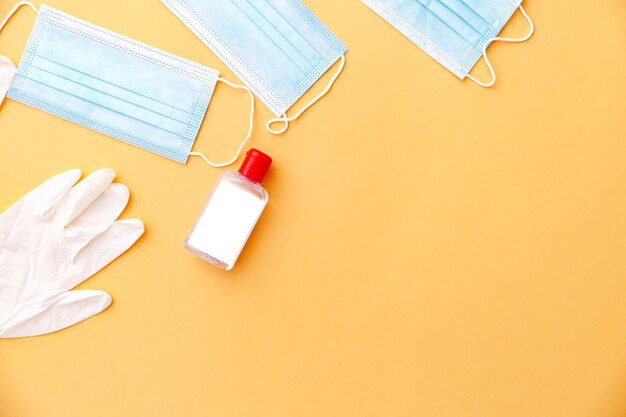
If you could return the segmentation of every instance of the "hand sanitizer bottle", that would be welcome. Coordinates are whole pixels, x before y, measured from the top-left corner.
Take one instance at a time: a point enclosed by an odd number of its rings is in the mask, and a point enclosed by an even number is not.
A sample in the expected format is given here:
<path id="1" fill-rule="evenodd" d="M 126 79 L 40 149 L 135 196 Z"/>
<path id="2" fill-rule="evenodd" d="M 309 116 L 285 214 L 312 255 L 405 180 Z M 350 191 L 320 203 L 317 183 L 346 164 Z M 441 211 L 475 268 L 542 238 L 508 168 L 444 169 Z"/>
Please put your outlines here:
<path id="1" fill-rule="evenodd" d="M 268 201 L 268 192 L 260 185 L 273 161 L 269 156 L 255 149 L 250 149 L 237 174 L 229 171 L 221 173 L 219 177 L 185 241 L 185 247 L 195 255 L 221 268 L 228 270 L 232 269 Z"/>

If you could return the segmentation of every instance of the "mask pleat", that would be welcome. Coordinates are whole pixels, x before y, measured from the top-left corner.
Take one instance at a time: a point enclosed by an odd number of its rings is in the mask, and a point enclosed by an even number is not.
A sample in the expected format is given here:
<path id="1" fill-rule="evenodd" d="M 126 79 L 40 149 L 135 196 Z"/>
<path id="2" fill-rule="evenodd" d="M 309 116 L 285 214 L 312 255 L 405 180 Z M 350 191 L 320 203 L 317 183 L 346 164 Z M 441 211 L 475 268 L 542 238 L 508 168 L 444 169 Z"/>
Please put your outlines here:
<path id="1" fill-rule="evenodd" d="M 436 0 L 430 0 L 428 7 L 426 2 L 422 0 L 413 0 L 421 5 L 423 9 L 432 14 L 438 21 L 470 46 L 473 47 L 481 39 L 481 33 L 476 29 L 470 25 L 462 18 L 451 9 L 444 4 Z"/>
<path id="2" fill-rule="evenodd" d="M 469 27 L 481 37 L 489 27 L 489 23 L 484 20 L 480 15 L 463 3 L 455 0 L 436 0 L 439 2 L 456 15 Z"/>
<path id="3" fill-rule="evenodd" d="M 241 12 L 243 17 L 258 29 L 267 43 L 282 53 L 283 56 L 287 59 L 302 73 L 306 73 L 309 64 L 305 57 L 299 53 L 295 46 L 290 42 L 288 38 L 282 35 L 270 21 L 258 12 L 258 10 L 251 6 L 246 2 L 232 2 Z M 257 42 L 263 42 L 260 38 Z"/>
<path id="4" fill-rule="evenodd" d="M 502 18 L 502 11 L 512 7 L 513 11 L 521 2 L 517 1 L 503 0 L 491 0 L 487 1 L 483 0 L 455 0 L 469 9 L 483 20 L 490 26 L 497 24 L 498 20 Z"/>
<path id="5" fill-rule="evenodd" d="M 76 87 L 82 87 L 91 91 L 95 94 L 100 95 L 107 98 L 111 98 L 162 117 L 179 123 L 184 126 L 188 123 L 192 114 L 176 107 L 131 90 L 119 86 L 97 77 L 76 70 L 65 65 L 61 64 L 40 56 L 36 56 L 31 65 L 32 68 L 59 79 L 61 85 L 65 84 Z M 28 76 L 32 79 L 37 78 L 34 70 Z"/>

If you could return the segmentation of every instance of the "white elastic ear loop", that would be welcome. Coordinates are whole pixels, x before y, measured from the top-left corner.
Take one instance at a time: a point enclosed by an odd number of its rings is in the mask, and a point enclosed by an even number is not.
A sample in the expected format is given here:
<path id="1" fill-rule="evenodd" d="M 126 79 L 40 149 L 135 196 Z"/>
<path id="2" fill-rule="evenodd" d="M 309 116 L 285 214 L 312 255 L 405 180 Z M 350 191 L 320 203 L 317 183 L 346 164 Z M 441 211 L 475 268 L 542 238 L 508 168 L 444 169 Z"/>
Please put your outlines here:
<path id="1" fill-rule="evenodd" d="M 14 14 L 15 14 L 20 7 L 24 6 L 28 6 L 38 14 L 39 14 L 39 12 L 37 8 L 36 8 L 34 4 L 28 1 L 19 1 L 7 15 L 0 24 L 0 31 L 1 31 Z"/>
<path id="2" fill-rule="evenodd" d="M 344 69 L 346 60 L 344 55 L 342 55 L 340 65 L 337 71 L 330 81 L 326 88 L 317 96 L 313 99 L 307 104 L 294 116 L 288 117 L 286 113 L 285 113 L 280 117 L 269 120 L 266 125 L 266 129 L 272 134 L 279 135 L 287 131 L 289 126 L 289 122 L 296 120 L 298 118 L 307 110 L 329 92 L 333 85 Z M 283 122 L 284 126 L 282 129 L 276 130 L 271 127 L 271 125 L 279 122 Z"/>
<path id="3" fill-rule="evenodd" d="M 530 30 L 528 34 L 521 38 L 513 38 L 495 37 L 491 39 L 487 42 L 483 48 L 483 56 L 486 64 L 491 74 L 492 78 L 491 82 L 487 83 L 483 83 L 471 75 L 467 73 L 467 77 L 479 85 L 483 87 L 490 87 L 494 85 L 496 81 L 496 75 L 491 63 L 488 58 L 486 50 L 493 42 L 498 41 L 517 43 L 526 41 L 533 35 L 534 31 L 534 25 L 531 19 L 525 11 L 523 7 L 520 4 L 519 8 L 521 12 L 528 22 L 530 26 Z"/>
<path id="4" fill-rule="evenodd" d="M 254 97 L 251 91 L 246 87 L 242 85 L 234 84 L 227 80 L 222 78 L 218 78 L 218 80 L 224 83 L 233 88 L 238 89 L 245 90 L 249 94 L 250 98 L 251 105 L 249 121 L 249 128 L 248 133 L 246 137 L 241 143 L 238 149 L 236 154 L 230 161 L 223 163 L 215 163 L 208 159 L 203 153 L 199 152 L 190 152 L 190 156 L 198 156 L 202 158 L 206 163 L 213 167 L 219 168 L 229 166 L 238 159 L 241 153 L 243 148 L 250 138 L 252 134 L 253 128 L 254 115 L 255 107 Z"/>

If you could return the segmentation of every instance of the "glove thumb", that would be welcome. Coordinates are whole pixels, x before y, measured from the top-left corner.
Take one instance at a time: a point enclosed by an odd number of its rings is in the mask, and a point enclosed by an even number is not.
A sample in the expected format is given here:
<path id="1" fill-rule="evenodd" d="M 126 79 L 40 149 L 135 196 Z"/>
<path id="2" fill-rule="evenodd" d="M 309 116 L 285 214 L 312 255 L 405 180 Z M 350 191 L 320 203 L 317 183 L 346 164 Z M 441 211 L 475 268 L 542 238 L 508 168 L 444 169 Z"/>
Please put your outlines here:
<path id="1" fill-rule="evenodd" d="M 25 308 L 18 312 L 10 321 L 0 329 L 0 338 L 14 338 L 40 335 L 54 332 L 73 325 L 101 312 L 111 304 L 111 296 L 106 292 L 95 290 L 77 290 L 63 293 L 48 303 Z"/>

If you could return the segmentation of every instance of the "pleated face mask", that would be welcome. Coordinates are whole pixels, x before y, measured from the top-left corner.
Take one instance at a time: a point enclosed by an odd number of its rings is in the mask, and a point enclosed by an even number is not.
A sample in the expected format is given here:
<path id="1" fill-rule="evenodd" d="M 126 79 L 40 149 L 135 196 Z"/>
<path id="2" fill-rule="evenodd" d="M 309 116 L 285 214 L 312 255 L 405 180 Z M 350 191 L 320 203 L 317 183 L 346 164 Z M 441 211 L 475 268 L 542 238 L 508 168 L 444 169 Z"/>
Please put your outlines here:
<path id="1" fill-rule="evenodd" d="M 181 163 L 186 163 L 190 155 L 197 155 L 213 166 L 225 166 L 235 161 L 251 133 L 254 107 L 254 98 L 248 89 L 251 101 L 250 128 L 235 157 L 227 163 L 215 164 L 199 152 L 191 151 L 218 81 L 222 81 L 235 88 L 247 89 L 219 78 L 218 71 L 149 46 L 79 19 L 47 6 L 42 5 L 20 64 L 8 90 L 8 97 L 75 123 Z M 19 2 L 0 25 L 0 31 L 19 6 L 26 5 L 37 11 L 31 3 Z M 12 68 L 6 65 L 5 75 Z"/>
<path id="2" fill-rule="evenodd" d="M 268 129 L 273 134 L 283 133 L 288 128 L 288 122 L 294 120 L 319 99 L 327 93 L 343 68 L 346 48 L 316 16 L 299 0 L 160 0 L 189 28 L 242 80 L 277 117 L 266 124 Z M 287 118 L 286 111 L 340 58 L 341 62 L 339 69 L 325 90 L 309 103 L 295 116 Z M 271 124 L 282 121 L 285 127 L 280 130 L 273 130 Z"/>
<path id="3" fill-rule="evenodd" d="M 488 46 L 495 41 L 514 42 L 523 42 L 530 38 L 534 30 L 533 24 L 521 5 L 521 0 L 360 0 L 363 2 L 428 54 L 461 79 L 467 77 L 483 87 L 491 87 L 496 82 L 496 75 L 486 53 Z M 496 37 L 518 7 L 529 23 L 530 29 L 529 34 L 521 38 Z M 492 77 L 490 82 L 483 82 L 468 74 L 483 55 Z"/>

